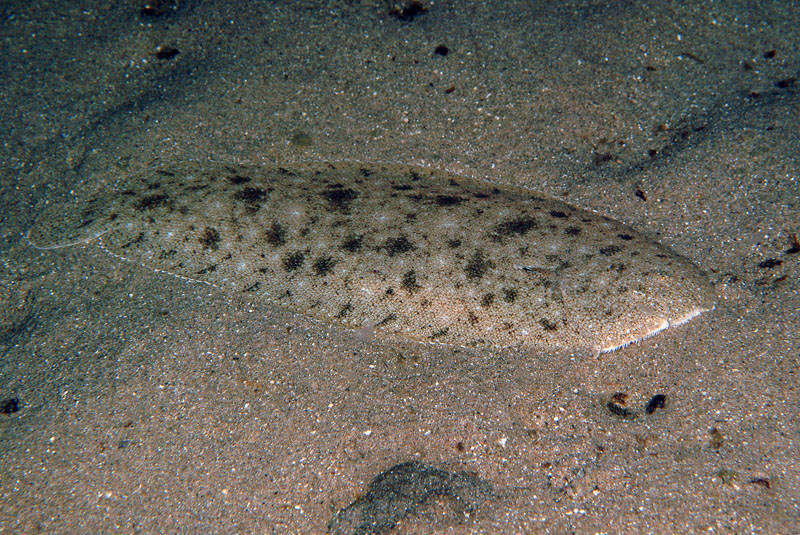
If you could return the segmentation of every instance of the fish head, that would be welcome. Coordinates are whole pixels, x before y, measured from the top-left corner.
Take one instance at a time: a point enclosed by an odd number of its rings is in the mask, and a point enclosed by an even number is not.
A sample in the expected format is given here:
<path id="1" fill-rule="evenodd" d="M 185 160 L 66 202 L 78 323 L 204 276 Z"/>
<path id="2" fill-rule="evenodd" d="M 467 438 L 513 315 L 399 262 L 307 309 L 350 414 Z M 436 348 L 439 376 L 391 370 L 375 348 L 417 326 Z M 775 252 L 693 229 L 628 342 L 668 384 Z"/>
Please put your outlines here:
<path id="1" fill-rule="evenodd" d="M 610 352 L 654 335 L 666 329 L 680 325 L 714 308 L 715 291 L 706 274 L 689 260 L 654 242 L 640 242 L 638 248 L 609 255 L 597 255 L 587 261 L 564 270 L 561 280 L 561 292 L 569 318 L 575 329 L 595 353 Z"/>

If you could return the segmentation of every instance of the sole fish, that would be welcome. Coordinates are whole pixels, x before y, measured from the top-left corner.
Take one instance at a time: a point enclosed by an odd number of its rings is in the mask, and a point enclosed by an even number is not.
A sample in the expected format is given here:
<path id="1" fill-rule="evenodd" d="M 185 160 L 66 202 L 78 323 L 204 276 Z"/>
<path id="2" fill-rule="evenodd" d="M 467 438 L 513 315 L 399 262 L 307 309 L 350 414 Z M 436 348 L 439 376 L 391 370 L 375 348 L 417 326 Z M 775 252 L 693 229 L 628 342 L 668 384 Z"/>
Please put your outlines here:
<path id="1" fill-rule="evenodd" d="M 66 204 L 47 206 L 29 233 L 29 242 L 44 249 L 94 241 L 109 252 L 148 267 L 208 283 L 251 299 L 274 303 L 347 327 L 430 342 L 475 347 L 542 347 L 599 352 L 614 350 L 689 320 L 714 306 L 714 291 L 706 275 L 687 259 L 646 238 L 621 223 L 524 189 L 474 180 L 440 170 L 388 164 L 324 163 L 249 166 L 189 161 L 164 165 L 131 177 L 120 188 Z"/>

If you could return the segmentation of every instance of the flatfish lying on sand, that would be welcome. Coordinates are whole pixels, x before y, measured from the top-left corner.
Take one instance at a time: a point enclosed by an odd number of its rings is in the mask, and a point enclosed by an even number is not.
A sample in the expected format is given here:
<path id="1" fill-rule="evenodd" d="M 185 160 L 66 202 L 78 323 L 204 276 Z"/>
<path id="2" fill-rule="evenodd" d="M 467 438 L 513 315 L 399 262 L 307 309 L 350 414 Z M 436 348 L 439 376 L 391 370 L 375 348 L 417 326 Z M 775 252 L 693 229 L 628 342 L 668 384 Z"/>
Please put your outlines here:
<path id="1" fill-rule="evenodd" d="M 475 180 L 434 169 L 387 164 L 315 163 L 252 166 L 188 161 L 159 166 L 129 178 L 118 188 L 64 204 L 47 204 L 27 236 L 35 247 L 52 248 L 93 241 L 111 253 L 149 267 L 207 283 L 250 299 L 272 302 L 344 326 L 428 342 L 469 346 L 554 348 L 598 352 L 614 350 L 684 322 L 714 307 L 712 287 L 705 275 L 687 259 L 644 237 L 621 223 L 524 189 Z"/>

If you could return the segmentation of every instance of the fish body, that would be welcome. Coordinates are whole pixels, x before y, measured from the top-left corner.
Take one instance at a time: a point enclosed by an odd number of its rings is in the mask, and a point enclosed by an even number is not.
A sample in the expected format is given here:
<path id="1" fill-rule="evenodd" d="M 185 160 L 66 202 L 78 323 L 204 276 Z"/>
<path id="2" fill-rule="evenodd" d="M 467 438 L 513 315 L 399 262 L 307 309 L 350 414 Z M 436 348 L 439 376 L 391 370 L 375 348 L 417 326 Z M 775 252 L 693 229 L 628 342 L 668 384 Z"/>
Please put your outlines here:
<path id="1" fill-rule="evenodd" d="M 32 243 L 43 245 L 96 240 L 109 252 L 152 268 L 208 283 L 248 298 L 277 304 L 347 327 L 430 342 L 475 347 L 550 347 L 598 352 L 616 349 L 688 320 L 713 307 L 713 290 L 705 274 L 688 260 L 614 220 L 523 189 L 474 180 L 436 169 L 394 165 L 354 163 L 321 163 L 249 166 L 199 162 L 176 162 L 131 177 L 119 191 L 97 195 L 82 202 L 46 209 L 29 234 Z"/>

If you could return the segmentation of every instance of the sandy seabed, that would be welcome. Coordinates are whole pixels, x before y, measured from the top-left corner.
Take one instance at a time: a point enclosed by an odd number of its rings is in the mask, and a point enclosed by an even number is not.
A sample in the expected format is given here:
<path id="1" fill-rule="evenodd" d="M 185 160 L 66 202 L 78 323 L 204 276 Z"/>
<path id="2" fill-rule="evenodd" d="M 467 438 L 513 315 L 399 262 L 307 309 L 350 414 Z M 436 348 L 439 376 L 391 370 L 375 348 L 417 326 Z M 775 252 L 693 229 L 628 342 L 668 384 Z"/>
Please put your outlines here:
<path id="1" fill-rule="evenodd" d="M 28 2 L 3 8 L 0 284 L 0 533 L 797 533 L 800 522 L 800 339 L 800 215 L 800 95 L 800 9 L 788 2 L 736 3 L 454 2 L 326 1 L 316 2 Z M 248 162 L 347 159 L 432 165 L 507 184 L 522 185 L 624 222 L 690 258 L 710 274 L 718 293 L 716 310 L 639 344 L 602 356 L 461 349 L 363 337 L 298 315 L 113 259 L 92 244 L 45 251 L 34 249 L 23 238 L 46 202 L 67 202 L 78 191 L 100 191 L 157 162 L 182 159 Z"/>

